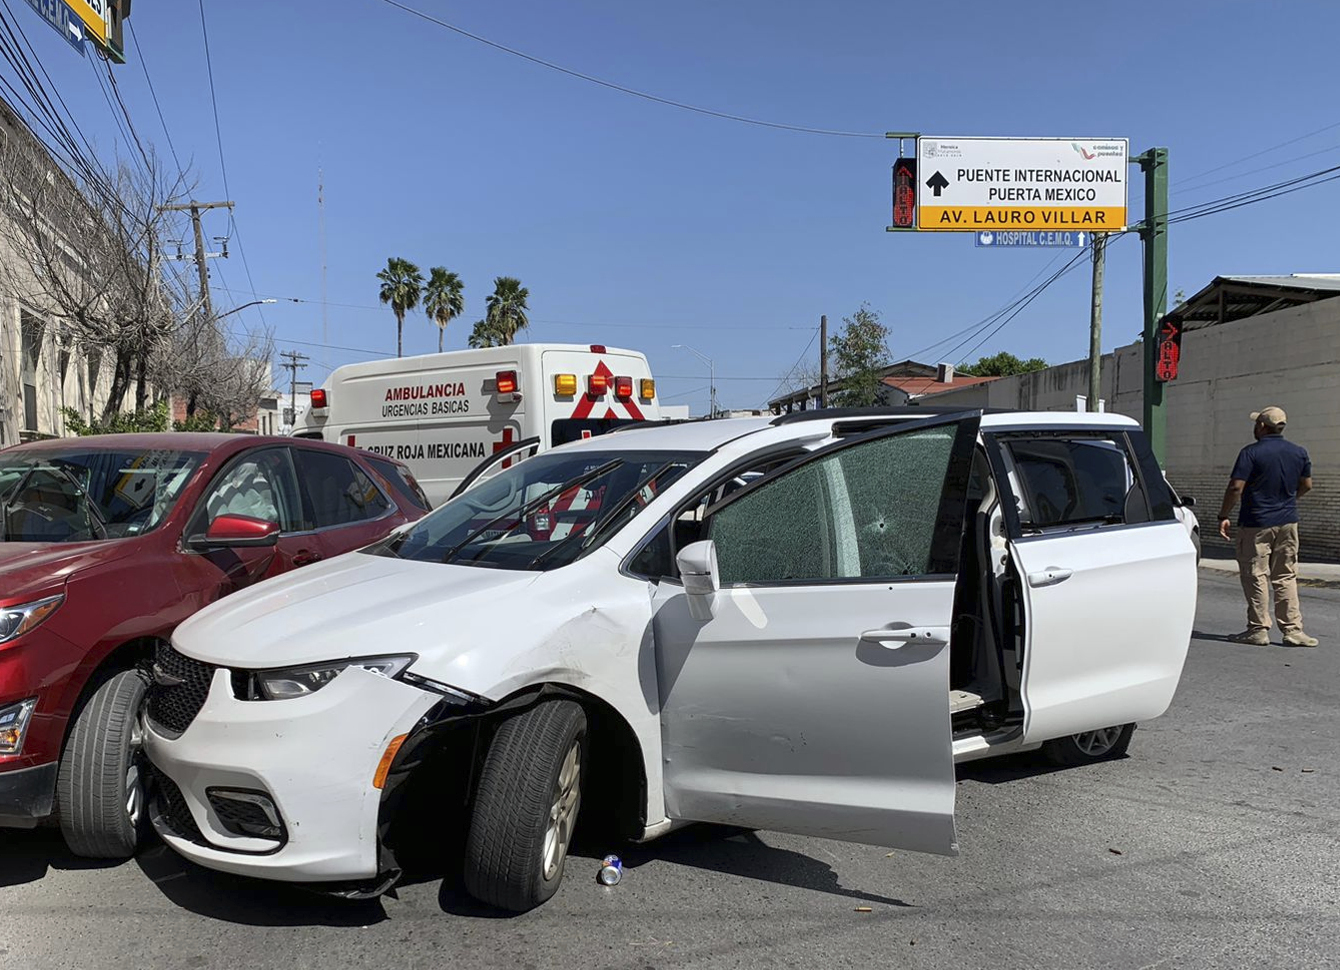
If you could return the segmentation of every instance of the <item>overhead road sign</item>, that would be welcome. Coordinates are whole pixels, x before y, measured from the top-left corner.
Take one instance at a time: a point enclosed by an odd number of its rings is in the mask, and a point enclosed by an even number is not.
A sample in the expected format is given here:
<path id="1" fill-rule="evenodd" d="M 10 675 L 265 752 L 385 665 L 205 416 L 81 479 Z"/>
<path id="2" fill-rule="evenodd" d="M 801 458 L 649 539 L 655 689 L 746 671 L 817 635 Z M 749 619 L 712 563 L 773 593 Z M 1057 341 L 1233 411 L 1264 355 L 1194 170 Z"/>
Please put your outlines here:
<path id="1" fill-rule="evenodd" d="M 921 136 L 917 140 L 917 228 L 924 231 L 1013 230 L 1116 232 L 1127 228 L 1127 139 L 1015 138 L 968 138 Z"/>
<path id="2" fill-rule="evenodd" d="M 974 239 L 976 248 L 1030 248 L 1034 247 L 1051 248 L 1083 248 L 1093 234 L 1084 232 L 1059 231 L 982 230 L 976 233 Z"/>
<path id="3" fill-rule="evenodd" d="M 85 56 L 85 34 L 81 18 L 62 0 L 27 0 L 28 4 L 74 48 L 81 56 Z"/>
<path id="4" fill-rule="evenodd" d="M 102 47 L 108 47 L 108 0 L 63 0 L 84 25 L 90 38 Z"/>

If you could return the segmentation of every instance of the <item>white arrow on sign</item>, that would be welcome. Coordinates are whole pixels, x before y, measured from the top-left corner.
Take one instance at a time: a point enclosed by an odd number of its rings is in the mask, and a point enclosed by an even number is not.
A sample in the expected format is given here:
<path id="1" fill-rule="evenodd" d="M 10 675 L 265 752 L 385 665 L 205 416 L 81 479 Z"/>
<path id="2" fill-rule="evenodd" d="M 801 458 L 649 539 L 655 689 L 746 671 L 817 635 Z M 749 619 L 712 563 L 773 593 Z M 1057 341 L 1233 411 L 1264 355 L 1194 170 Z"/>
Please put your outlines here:
<path id="1" fill-rule="evenodd" d="M 1078 241 L 1081 248 L 1085 245 L 1085 233 L 1081 232 L 1078 235 Z"/>

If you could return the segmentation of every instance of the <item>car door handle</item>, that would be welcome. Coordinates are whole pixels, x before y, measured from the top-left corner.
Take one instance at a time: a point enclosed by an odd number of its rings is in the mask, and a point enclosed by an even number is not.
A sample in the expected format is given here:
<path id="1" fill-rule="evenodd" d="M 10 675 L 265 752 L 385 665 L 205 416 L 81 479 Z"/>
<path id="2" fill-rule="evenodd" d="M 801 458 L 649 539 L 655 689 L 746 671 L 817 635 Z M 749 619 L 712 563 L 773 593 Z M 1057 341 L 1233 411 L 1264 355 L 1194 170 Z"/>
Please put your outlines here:
<path id="1" fill-rule="evenodd" d="M 1050 566 L 1042 570 L 1028 573 L 1028 584 L 1033 587 L 1041 587 L 1055 585 L 1065 581 L 1073 575 L 1073 569 Z"/>
<path id="2" fill-rule="evenodd" d="M 949 643 L 950 631 L 948 627 L 914 627 L 898 629 L 879 629 L 867 631 L 861 634 L 860 640 L 876 643 L 890 650 L 896 650 L 908 643 L 917 643 L 935 645 L 943 645 Z"/>
<path id="3" fill-rule="evenodd" d="M 293 557 L 292 562 L 295 567 L 300 567 L 320 561 L 323 557 L 319 553 L 307 550 L 296 553 Z"/>

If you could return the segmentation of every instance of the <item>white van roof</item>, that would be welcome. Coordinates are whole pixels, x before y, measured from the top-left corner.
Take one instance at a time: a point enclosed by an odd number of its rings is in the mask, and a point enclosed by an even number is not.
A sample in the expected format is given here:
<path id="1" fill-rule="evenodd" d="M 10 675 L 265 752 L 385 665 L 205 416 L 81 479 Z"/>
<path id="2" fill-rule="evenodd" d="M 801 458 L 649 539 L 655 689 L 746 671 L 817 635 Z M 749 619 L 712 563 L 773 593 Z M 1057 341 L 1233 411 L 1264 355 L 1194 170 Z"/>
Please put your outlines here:
<path id="1" fill-rule="evenodd" d="M 613 347 L 605 347 L 595 350 L 588 344 L 529 343 L 487 348 L 468 349 L 395 358 L 386 358 L 343 365 L 332 371 L 326 385 L 340 378 L 379 375 L 406 375 L 449 367 L 468 365 L 485 366 L 518 362 L 538 361 L 542 354 L 549 351 L 558 351 L 582 353 L 603 353 L 607 355 L 645 357 L 641 352 Z"/>

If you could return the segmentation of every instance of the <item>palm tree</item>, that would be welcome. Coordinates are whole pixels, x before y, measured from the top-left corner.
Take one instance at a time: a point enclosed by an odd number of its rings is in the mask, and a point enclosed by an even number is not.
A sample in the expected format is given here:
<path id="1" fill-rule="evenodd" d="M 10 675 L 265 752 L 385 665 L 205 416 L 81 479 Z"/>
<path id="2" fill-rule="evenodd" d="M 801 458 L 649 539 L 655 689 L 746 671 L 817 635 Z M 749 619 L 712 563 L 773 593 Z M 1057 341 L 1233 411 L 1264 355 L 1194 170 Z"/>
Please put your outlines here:
<path id="1" fill-rule="evenodd" d="M 503 333 L 498 330 L 495 325 L 486 319 L 482 319 L 476 322 L 468 339 L 468 345 L 472 348 L 482 348 L 504 346 L 509 342 Z"/>
<path id="2" fill-rule="evenodd" d="M 501 338 L 498 345 L 507 345 L 513 342 L 518 331 L 528 327 L 528 289 L 522 287 L 518 279 L 510 277 L 496 277 L 495 282 L 495 290 L 486 300 L 486 321 L 497 337 Z"/>
<path id="3" fill-rule="evenodd" d="M 442 267 L 432 267 L 425 291 L 424 308 L 429 318 L 439 327 L 439 354 L 443 349 L 443 338 L 447 325 L 464 311 L 463 292 L 463 282 L 458 274 L 449 271 Z"/>
<path id="4" fill-rule="evenodd" d="M 390 257 L 385 268 L 375 275 L 382 281 L 379 294 L 381 303 L 390 304 L 397 320 L 397 357 L 403 356 L 403 321 L 406 313 L 417 307 L 422 293 L 423 277 L 418 267 L 410 261 L 397 257 Z"/>

